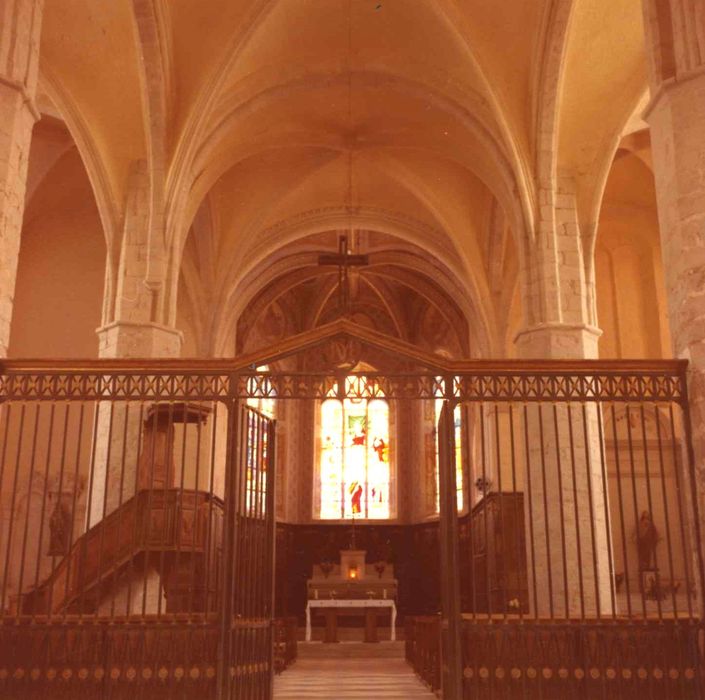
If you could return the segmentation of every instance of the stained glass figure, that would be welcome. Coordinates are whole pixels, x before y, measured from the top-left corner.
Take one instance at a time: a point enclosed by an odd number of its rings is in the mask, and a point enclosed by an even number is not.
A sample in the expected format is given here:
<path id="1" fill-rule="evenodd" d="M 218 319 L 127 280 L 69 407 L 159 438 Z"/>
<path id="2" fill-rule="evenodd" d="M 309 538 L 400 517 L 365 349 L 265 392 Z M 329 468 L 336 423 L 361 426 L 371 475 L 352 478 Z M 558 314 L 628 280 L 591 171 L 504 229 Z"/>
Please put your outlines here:
<path id="1" fill-rule="evenodd" d="M 361 500 L 363 492 L 363 488 L 361 484 L 357 481 L 353 481 L 349 488 L 349 492 L 351 496 L 351 512 L 354 514 L 360 514 L 362 510 Z"/>
<path id="2" fill-rule="evenodd" d="M 320 518 L 325 519 L 350 518 L 354 515 L 362 518 L 383 519 L 390 517 L 389 407 L 386 401 L 379 399 L 370 400 L 348 399 L 342 402 L 335 399 L 328 399 L 321 404 L 320 490 L 321 494 Z"/>

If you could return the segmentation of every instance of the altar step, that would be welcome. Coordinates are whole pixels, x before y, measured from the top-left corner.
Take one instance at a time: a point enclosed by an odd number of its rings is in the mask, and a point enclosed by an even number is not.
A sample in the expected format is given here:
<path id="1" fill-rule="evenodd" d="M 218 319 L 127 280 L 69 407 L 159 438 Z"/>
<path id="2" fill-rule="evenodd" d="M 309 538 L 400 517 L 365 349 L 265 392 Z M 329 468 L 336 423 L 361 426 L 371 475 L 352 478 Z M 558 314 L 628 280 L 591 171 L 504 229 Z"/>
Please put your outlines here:
<path id="1" fill-rule="evenodd" d="M 432 700 L 436 697 L 417 678 L 403 657 L 403 643 L 382 642 L 378 644 L 341 643 L 337 644 L 303 643 L 299 645 L 299 656 L 295 664 L 274 680 L 274 696 L 275 700 L 388 700 Z"/>
<path id="2" fill-rule="evenodd" d="M 342 642 L 362 642 L 364 638 L 364 627 L 361 620 L 347 620 L 344 618 L 339 621 L 337 631 L 338 639 Z M 321 642 L 324 637 L 324 625 L 318 620 L 312 629 L 312 642 Z M 377 630 L 378 640 L 389 642 L 391 635 L 391 631 L 388 626 L 378 625 Z M 398 624 L 396 627 L 396 639 L 403 642 L 404 638 L 404 626 Z M 301 643 L 305 640 L 305 626 L 300 626 L 298 632 L 298 638 Z"/>
<path id="3" fill-rule="evenodd" d="M 336 644 L 328 644 L 320 642 L 298 642 L 298 660 L 320 659 L 395 658 L 404 659 L 404 642 L 381 641 L 375 644 L 342 641 Z"/>

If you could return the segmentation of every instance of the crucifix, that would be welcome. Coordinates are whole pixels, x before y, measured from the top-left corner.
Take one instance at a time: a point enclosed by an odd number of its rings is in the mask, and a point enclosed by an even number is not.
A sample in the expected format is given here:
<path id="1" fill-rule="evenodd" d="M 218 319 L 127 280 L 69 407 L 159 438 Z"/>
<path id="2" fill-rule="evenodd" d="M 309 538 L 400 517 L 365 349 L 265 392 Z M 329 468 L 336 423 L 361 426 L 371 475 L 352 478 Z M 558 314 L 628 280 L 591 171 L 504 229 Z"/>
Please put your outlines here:
<path id="1" fill-rule="evenodd" d="M 348 248 L 348 239 L 347 235 L 342 235 L 339 239 L 337 253 L 326 253 L 319 255 L 318 262 L 319 265 L 333 265 L 338 267 L 338 286 L 339 302 L 341 310 L 341 314 L 345 315 L 349 312 L 350 306 L 349 268 L 353 267 L 358 267 L 368 265 L 368 255 L 364 254 L 353 254 Z"/>

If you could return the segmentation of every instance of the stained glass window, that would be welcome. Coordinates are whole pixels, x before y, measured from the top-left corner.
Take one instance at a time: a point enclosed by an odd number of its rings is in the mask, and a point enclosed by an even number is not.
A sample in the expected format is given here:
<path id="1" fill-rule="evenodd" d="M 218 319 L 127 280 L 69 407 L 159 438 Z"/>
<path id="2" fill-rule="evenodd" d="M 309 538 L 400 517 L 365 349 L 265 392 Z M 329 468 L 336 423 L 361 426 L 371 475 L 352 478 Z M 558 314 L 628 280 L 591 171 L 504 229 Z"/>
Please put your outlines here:
<path id="1" fill-rule="evenodd" d="M 266 497 L 268 476 L 267 465 L 269 445 L 268 425 L 257 415 L 248 411 L 247 416 L 246 429 L 248 437 L 246 455 L 246 478 L 245 507 L 248 514 L 257 517 L 263 517 L 266 511 Z"/>
<path id="2" fill-rule="evenodd" d="M 457 508 L 458 512 L 462 511 L 464 503 L 463 484 L 462 438 L 462 421 L 460 405 L 456 405 L 453 413 L 454 419 L 455 455 L 456 478 Z M 443 405 L 443 399 L 435 399 L 435 422 L 436 430 L 435 453 L 435 476 L 436 492 L 435 507 L 437 514 L 440 509 L 439 459 L 438 423 Z"/>
<path id="3" fill-rule="evenodd" d="M 320 497 L 320 519 L 353 518 L 384 519 L 390 516 L 389 408 L 387 402 L 381 399 L 365 400 L 344 400 L 330 399 L 321 403 Z"/>
<path id="4" fill-rule="evenodd" d="M 247 421 L 248 439 L 246 484 L 245 500 L 247 513 L 253 515 L 258 514 L 263 517 L 265 510 L 265 506 L 268 474 L 266 469 L 268 452 L 268 434 L 263 424 L 253 416 L 249 416 Z M 272 420 L 275 416 L 276 400 L 272 396 L 267 397 L 247 398 L 247 404 Z M 264 393 L 273 394 L 271 384 L 268 378 L 264 378 L 260 386 Z M 257 381 L 252 377 L 249 381 L 249 390 L 254 392 L 257 387 Z M 267 372 L 269 368 L 265 365 L 257 368 L 257 372 Z M 262 452 L 258 460 L 258 451 Z"/>
<path id="5" fill-rule="evenodd" d="M 270 396 L 255 398 L 251 397 L 247 399 L 247 404 L 258 410 L 269 418 L 275 418 L 275 398 Z M 248 379 L 248 390 L 253 393 L 259 386 L 263 392 L 270 394 L 274 394 L 269 378 L 265 377 L 259 381 L 254 378 Z M 268 372 L 269 368 L 265 365 L 256 368 L 258 372 Z"/>

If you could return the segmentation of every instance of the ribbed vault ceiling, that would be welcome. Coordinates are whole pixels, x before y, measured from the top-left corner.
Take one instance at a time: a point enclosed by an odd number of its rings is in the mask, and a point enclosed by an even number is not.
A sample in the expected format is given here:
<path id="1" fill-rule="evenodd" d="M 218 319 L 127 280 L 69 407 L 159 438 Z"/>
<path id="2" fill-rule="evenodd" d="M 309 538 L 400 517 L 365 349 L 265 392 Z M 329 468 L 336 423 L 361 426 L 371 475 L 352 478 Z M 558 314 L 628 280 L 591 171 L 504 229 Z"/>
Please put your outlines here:
<path id="1" fill-rule="evenodd" d="M 318 233 L 352 229 L 392 235 L 426 254 L 432 272 L 404 268 L 406 275 L 454 281 L 456 309 L 486 352 L 497 352 L 504 339 L 522 257 L 540 203 L 536 185 L 543 167 L 574 176 L 585 223 L 592 223 L 618 139 L 645 90 L 643 33 L 639 3 L 628 0 L 213 0 L 46 0 L 42 42 L 40 99 L 64 119 L 84 161 L 99 207 L 109 250 L 119 250 L 122 214 L 132 163 L 143 160 L 164 177 L 165 238 L 182 273 L 181 284 L 213 353 L 236 322 L 233 312 L 262 292 L 251 284 L 253 273 L 296 251 L 287 247 Z M 382 264 L 363 286 L 378 297 L 409 286 L 408 280 L 384 278 Z"/>

